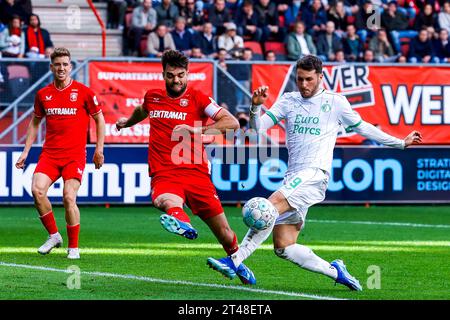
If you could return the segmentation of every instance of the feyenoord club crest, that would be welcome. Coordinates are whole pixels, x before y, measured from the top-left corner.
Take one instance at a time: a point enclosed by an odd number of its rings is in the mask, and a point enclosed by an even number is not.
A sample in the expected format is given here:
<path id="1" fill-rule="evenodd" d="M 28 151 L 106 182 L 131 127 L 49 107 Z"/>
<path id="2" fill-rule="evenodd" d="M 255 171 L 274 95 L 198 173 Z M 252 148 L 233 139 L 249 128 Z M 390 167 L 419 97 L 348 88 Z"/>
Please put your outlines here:
<path id="1" fill-rule="evenodd" d="M 188 99 L 180 99 L 180 106 L 183 107 L 187 107 L 188 105 Z"/>
<path id="2" fill-rule="evenodd" d="M 76 92 L 71 92 L 70 95 L 70 101 L 74 102 L 78 100 L 77 99 L 78 93 Z"/>

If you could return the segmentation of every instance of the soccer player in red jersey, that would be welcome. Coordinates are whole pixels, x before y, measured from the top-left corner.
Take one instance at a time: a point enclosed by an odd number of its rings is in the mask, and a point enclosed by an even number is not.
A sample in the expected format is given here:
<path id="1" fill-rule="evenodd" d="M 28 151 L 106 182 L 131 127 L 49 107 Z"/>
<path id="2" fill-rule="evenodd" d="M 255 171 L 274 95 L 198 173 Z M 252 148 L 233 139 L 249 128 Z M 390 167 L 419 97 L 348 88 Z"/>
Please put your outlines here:
<path id="1" fill-rule="evenodd" d="M 56 48 L 51 55 L 50 68 L 54 77 L 54 81 L 37 92 L 34 105 L 34 112 L 29 125 L 24 149 L 16 163 L 17 169 L 23 169 L 30 149 L 36 137 L 41 120 L 46 117 L 46 136 L 42 151 L 32 179 L 32 192 L 37 210 L 42 222 L 49 234 L 48 240 L 37 250 L 41 254 L 47 254 L 55 247 L 60 247 L 63 241 L 57 227 L 50 202 L 47 196 L 48 188 L 62 175 L 64 182 L 63 199 L 68 238 L 68 259 L 80 259 L 78 244 L 80 225 L 80 213 L 76 203 L 76 196 L 81 184 L 82 176 L 86 162 L 86 148 L 88 127 L 90 116 L 95 120 L 97 137 L 96 148 L 93 158 L 96 170 L 100 168 L 104 162 L 103 150 L 104 146 L 105 121 L 94 92 L 82 84 L 72 79 L 70 74 L 72 69 L 70 52 L 64 48 Z"/>
<path id="2" fill-rule="evenodd" d="M 235 130 L 239 128 L 239 124 L 236 118 L 226 110 L 218 106 L 214 100 L 198 90 L 188 85 L 188 69 L 189 59 L 177 51 L 169 50 L 162 55 L 163 76 L 165 83 L 165 89 L 150 89 L 145 95 L 143 105 L 136 107 L 129 119 L 120 117 L 116 124 L 118 130 L 132 126 L 148 117 L 150 122 L 149 153 L 149 171 L 151 178 L 152 200 L 154 205 L 165 213 L 161 215 L 160 222 L 167 231 L 183 236 L 189 239 L 195 239 L 198 235 L 197 230 L 192 227 L 189 217 L 183 209 L 185 204 L 208 225 L 227 253 L 238 251 L 238 243 L 236 235 L 230 227 L 215 188 L 210 179 L 208 164 L 201 141 L 200 136 L 208 131 L 224 132 L 228 129 Z M 237 273 L 242 282 L 246 284 L 254 284 L 255 280 L 253 274 L 245 265 L 241 263 Z M 216 121 L 209 125 L 205 125 L 210 118 Z M 180 143 L 178 138 L 182 138 Z"/>

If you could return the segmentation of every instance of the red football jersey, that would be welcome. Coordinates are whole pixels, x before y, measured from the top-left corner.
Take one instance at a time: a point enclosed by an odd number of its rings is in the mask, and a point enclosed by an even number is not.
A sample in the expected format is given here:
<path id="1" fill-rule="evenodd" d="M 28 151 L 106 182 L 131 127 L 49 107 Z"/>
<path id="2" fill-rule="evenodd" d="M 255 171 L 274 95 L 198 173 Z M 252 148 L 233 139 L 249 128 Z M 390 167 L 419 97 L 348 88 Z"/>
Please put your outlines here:
<path id="1" fill-rule="evenodd" d="M 46 117 L 46 134 L 42 152 L 54 158 L 62 158 L 84 156 L 86 155 L 86 149 L 89 120 L 89 115 L 94 115 L 101 112 L 97 99 L 93 91 L 84 85 L 72 79 L 70 84 L 63 89 L 59 89 L 55 87 L 54 82 L 39 90 L 35 98 L 34 113 L 37 118 Z"/>
<path id="2" fill-rule="evenodd" d="M 216 116 L 221 109 L 214 100 L 198 90 L 188 87 L 184 94 L 177 98 L 172 98 L 168 96 L 165 90 L 159 89 L 148 90 L 144 99 L 143 108 L 148 111 L 150 124 L 149 149 L 149 171 L 151 176 L 157 172 L 181 167 L 186 168 L 193 168 L 204 172 L 209 173 L 208 165 L 200 135 L 196 136 L 191 135 L 187 138 L 180 135 L 173 135 L 173 130 L 177 125 L 184 124 L 197 127 L 205 125 L 209 118 L 214 120 Z"/>

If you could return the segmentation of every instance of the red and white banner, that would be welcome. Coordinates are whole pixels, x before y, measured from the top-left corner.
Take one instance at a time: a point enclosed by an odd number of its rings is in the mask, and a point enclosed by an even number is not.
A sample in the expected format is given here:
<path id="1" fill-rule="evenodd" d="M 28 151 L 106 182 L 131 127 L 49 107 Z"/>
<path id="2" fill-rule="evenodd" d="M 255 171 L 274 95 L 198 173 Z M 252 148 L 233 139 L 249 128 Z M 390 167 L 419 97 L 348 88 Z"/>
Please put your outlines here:
<path id="1" fill-rule="evenodd" d="M 385 132 L 400 138 L 404 137 L 413 130 L 419 130 L 423 135 L 423 141 L 427 144 L 450 144 L 450 68 L 442 66 L 385 66 L 345 65 L 325 66 L 323 82 L 326 89 L 339 92 L 347 97 L 353 108 L 359 112 L 364 120 L 378 127 Z M 252 81 L 254 89 L 260 85 L 269 85 L 271 99 L 267 107 L 270 107 L 280 92 L 284 92 L 287 79 L 291 73 L 287 71 L 291 65 L 253 65 Z M 337 141 L 341 144 L 360 144 L 364 138 L 356 134 L 343 134 Z"/>
<path id="2" fill-rule="evenodd" d="M 106 123 L 106 130 L 105 143 L 143 143 L 148 142 L 149 130 L 149 124 L 147 120 L 119 132 L 115 128 L 115 122 L 121 117 L 129 117 L 132 113 L 135 107 L 141 104 L 147 90 L 157 88 L 164 88 L 165 84 L 162 75 L 162 65 L 158 62 L 90 62 L 89 69 L 90 88 L 96 93 L 104 114 Z M 196 87 L 208 95 L 213 96 L 213 63 L 201 63 L 191 62 L 189 66 L 188 85 Z M 90 125 L 90 132 L 91 142 L 96 142 L 95 125 Z"/>

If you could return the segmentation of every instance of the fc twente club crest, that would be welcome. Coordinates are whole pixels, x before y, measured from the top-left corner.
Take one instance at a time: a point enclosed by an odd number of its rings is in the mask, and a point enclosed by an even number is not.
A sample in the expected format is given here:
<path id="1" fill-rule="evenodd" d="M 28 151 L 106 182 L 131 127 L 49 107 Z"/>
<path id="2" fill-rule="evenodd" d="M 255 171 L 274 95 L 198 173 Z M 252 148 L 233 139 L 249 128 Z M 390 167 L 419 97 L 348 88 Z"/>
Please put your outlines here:
<path id="1" fill-rule="evenodd" d="M 71 92 L 70 95 L 70 101 L 73 102 L 77 101 L 77 99 L 78 93 L 76 92 Z"/>
<path id="2" fill-rule="evenodd" d="M 188 105 L 188 101 L 189 103 L 188 99 L 180 99 L 180 106 L 183 107 L 187 107 Z"/>

